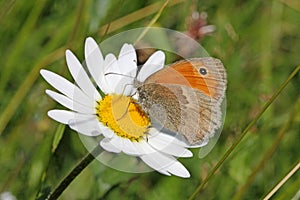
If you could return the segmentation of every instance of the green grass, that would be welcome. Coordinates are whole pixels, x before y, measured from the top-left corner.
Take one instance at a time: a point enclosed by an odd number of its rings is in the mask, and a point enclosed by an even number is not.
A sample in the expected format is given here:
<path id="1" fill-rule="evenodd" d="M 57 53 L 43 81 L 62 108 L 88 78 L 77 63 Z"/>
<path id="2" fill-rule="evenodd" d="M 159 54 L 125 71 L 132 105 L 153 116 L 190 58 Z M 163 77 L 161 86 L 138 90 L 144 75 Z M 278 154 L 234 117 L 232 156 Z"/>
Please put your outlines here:
<path id="1" fill-rule="evenodd" d="M 39 76 L 39 69 L 44 68 L 57 72 L 70 78 L 64 58 L 64 51 L 69 47 L 82 61 L 85 37 L 92 36 L 99 42 L 123 31 L 145 26 L 153 20 L 165 1 L 146 1 L 130 0 L 110 1 L 106 0 L 84 1 L 0 1 L 1 10 L 0 15 L 0 57 L 2 61 L 0 79 L 0 192 L 10 191 L 19 199 L 34 199 L 40 188 L 42 193 L 54 188 L 87 153 L 76 132 L 66 127 L 61 139 L 56 137 L 55 147 L 51 147 L 56 134 L 63 131 L 61 126 L 46 115 L 47 110 L 60 107 L 45 94 L 44 90 L 51 87 Z M 101 198 L 112 199 L 118 198 L 131 199 L 188 199 L 227 151 L 238 139 L 242 132 L 261 110 L 266 103 L 300 62 L 300 34 L 299 29 L 300 7 L 296 0 L 248 1 L 233 0 L 215 1 L 179 1 L 171 0 L 156 21 L 155 26 L 181 31 L 185 31 L 186 17 L 190 15 L 192 6 L 196 6 L 199 11 L 208 12 L 208 23 L 217 26 L 214 34 L 206 37 L 200 42 L 210 54 L 221 59 L 228 73 L 227 108 L 226 119 L 221 136 L 213 150 L 203 159 L 197 158 L 198 150 L 193 150 L 195 157 L 180 160 L 188 168 L 192 176 L 189 180 L 176 177 L 167 177 L 154 172 L 142 174 L 133 174 L 117 171 L 97 162 L 90 164 L 72 183 L 63 194 L 61 199 L 97 199 Z M 298 73 L 254 125 L 221 166 L 216 171 L 201 190 L 197 197 L 203 199 L 256 199 L 263 198 L 300 160 L 299 146 L 300 136 L 300 77 Z M 300 189 L 300 173 L 296 172 L 274 195 L 273 199 L 291 199 Z M 111 27 L 106 30 L 107 24 Z"/>

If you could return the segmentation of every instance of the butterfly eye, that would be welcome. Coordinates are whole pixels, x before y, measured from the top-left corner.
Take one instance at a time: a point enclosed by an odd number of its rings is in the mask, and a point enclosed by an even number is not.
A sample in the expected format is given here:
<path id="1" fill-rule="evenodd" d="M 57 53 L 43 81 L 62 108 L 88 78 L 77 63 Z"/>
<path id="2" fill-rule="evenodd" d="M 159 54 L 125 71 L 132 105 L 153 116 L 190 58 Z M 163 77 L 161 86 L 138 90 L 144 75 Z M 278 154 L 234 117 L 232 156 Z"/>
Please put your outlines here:
<path id="1" fill-rule="evenodd" d="M 206 75 L 207 74 L 207 70 L 204 68 L 200 68 L 199 72 L 200 72 L 201 75 Z"/>

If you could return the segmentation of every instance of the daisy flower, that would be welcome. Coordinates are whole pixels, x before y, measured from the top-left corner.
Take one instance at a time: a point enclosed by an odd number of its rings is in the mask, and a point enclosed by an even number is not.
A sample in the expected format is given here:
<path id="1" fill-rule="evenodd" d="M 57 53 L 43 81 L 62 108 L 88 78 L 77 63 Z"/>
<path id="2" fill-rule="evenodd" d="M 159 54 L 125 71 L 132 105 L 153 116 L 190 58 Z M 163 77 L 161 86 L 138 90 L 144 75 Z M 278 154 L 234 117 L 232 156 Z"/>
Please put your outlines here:
<path id="1" fill-rule="evenodd" d="M 188 146 L 182 141 L 171 135 L 161 132 L 151 125 L 151 121 L 147 114 L 143 111 L 135 96 L 136 90 L 134 84 L 134 80 L 141 81 L 165 66 L 164 65 L 165 56 L 162 51 L 158 51 L 152 54 L 140 71 L 138 75 L 137 58 L 134 47 L 129 44 L 124 44 L 121 49 L 118 58 L 111 54 L 106 55 L 104 58 L 97 44 L 90 36 L 85 43 L 85 60 L 88 72 L 85 70 L 82 65 L 73 53 L 69 50 L 66 51 L 66 61 L 70 72 L 75 82 L 75 84 L 60 76 L 50 71 L 42 69 L 40 72 L 44 79 L 58 91 L 46 90 L 46 94 L 69 110 L 50 110 L 47 115 L 57 121 L 67 125 L 72 129 L 83 135 L 92 136 L 96 136 L 103 135 L 103 139 L 99 142 L 100 146 L 106 151 L 114 153 L 124 153 L 128 155 L 138 157 L 145 163 L 153 169 L 165 175 L 174 175 L 185 178 L 190 177 L 188 170 L 176 159 L 179 157 L 191 157 L 192 153 L 187 148 Z"/>

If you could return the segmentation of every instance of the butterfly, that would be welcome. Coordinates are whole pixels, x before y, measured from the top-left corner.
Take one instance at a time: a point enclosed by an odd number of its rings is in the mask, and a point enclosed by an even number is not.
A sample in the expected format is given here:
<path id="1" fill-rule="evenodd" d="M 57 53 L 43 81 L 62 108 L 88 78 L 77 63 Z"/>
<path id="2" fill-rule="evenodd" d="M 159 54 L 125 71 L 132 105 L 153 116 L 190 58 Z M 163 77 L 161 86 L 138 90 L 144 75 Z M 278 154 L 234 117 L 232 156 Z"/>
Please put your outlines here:
<path id="1" fill-rule="evenodd" d="M 222 118 L 221 105 L 225 95 L 227 80 L 225 68 L 220 60 L 212 57 L 205 57 L 203 58 L 194 58 L 186 60 L 182 60 L 169 65 L 151 75 L 143 82 L 137 84 L 138 101 L 141 105 L 143 109 L 150 117 L 153 121 L 159 124 L 164 128 L 182 136 L 190 146 L 202 144 L 208 141 L 222 125 Z"/>

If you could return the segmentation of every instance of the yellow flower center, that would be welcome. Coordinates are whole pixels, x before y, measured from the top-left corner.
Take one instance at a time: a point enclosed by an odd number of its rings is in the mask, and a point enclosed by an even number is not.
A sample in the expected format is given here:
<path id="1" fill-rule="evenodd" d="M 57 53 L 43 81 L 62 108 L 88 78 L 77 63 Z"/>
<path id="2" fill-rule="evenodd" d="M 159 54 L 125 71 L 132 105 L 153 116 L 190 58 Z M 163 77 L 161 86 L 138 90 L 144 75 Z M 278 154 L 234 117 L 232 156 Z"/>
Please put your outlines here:
<path id="1" fill-rule="evenodd" d="M 100 122 L 101 122 L 105 125 L 111 129 L 118 135 L 125 138 L 136 141 L 140 140 L 145 134 L 147 132 L 150 125 L 150 119 L 142 109 L 133 98 L 121 95 L 114 94 L 110 94 L 105 96 L 103 100 L 100 101 L 97 107 L 97 116 Z"/>

